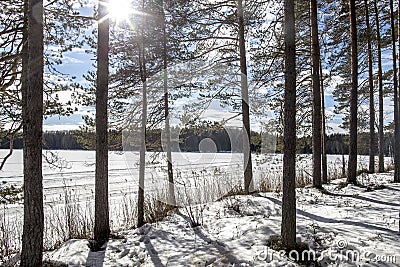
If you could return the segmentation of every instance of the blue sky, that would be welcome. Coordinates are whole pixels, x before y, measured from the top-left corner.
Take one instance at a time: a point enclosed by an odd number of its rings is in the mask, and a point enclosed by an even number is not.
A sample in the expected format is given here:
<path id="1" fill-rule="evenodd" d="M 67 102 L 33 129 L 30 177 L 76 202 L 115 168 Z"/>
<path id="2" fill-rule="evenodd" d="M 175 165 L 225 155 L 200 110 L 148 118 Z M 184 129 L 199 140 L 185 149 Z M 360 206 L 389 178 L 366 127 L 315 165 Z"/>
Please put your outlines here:
<path id="1" fill-rule="evenodd" d="M 72 51 L 65 54 L 63 66 L 58 67 L 60 71 L 71 76 L 76 76 L 78 81 L 83 81 L 82 75 L 86 73 L 89 70 L 94 70 L 93 66 L 94 58 L 94 54 L 89 54 L 83 49 L 73 49 Z M 78 129 L 80 125 L 83 125 L 82 115 L 88 115 L 88 111 L 93 111 L 93 107 L 89 107 L 77 106 L 79 111 L 70 116 L 55 116 L 49 117 L 44 121 L 44 130 L 67 130 Z M 327 125 L 330 129 L 329 132 L 347 132 L 340 128 L 342 114 L 334 114 L 334 108 L 335 102 L 332 95 L 334 84 L 325 87 L 325 100 L 326 112 L 330 119 L 327 121 Z M 218 106 L 220 105 L 214 103 L 214 104 L 210 106 L 203 118 L 211 120 L 218 120 L 226 116 L 220 115 L 226 113 Z M 392 120 L 391 110 L 392 106 L 389 99 L 385 99 L 385 114 L 386 121 Z M 66 92 L 60 94 L 61 101 L 65 100 L 66 101 L 70 99 L 70 93 Z M 252 121 L 253 129 L 258 131 L 259 127 L 257 121 Z M 388 65 L 387 67 L 392 67 Z"/>
<path id="2" fill-rule="evenodd" d="M 67 53 L 64 58 L 64 64 L 58 68 L 60 71 L 71 76 L 76 76 L 78 81 L 83 81 L 82 75 L 86 73 L 89 70 L 93 70 L 94 55 L 86 53 L 85 49 L 73 49 L 73 51 Z M 46 119 L 44 123 L 44 130 L 69 130 L 76 129 L 83 124 L 82 116 L 88 114 L 88 111 L 93 111 L 93 107 L 89 107 L 77 106 L 79 111 L 70 116 L 53 116 Z M 328 121 L 328 126 L 332 128 L 331 132 L 344 132 L 339 126 L 341 122 L 341 116 L 333 113 L 335 101 L 334 101 L 331 93 L 333 88 L 328 87 L 325 94 L 325 102 L 327 110 L 327 114 L 331 117 L 334 116 L 333 120 Z M 231 116 L 231 113 L 227 114 L 217 103 L 213 103 L 204 114 L 203 119 L 214 120 L 220 120 Z M 65 94 L 60 93 L 61 101 L 65 100 L 66 101 L 70 99 L 69 94 L 67 91 Z M 259 123 L 256 121 L 252 121 L 253 129 L 258 131 L 259 127 Z M 239 118 L 234 124 L 239 127 L 240 123 Z M 179 105 L 188 100 L 182 100 L 182 102 L 179 101 L 175 102 Z"/>
<path id="3" fill-rule="evenodd" d="M 87 53 L 85 49 L 75 48 L 71 52 L 65 53 L 62 65 L 57 68 L 62 72 L 71 76 L 76 76 L 78 81 L 83 81 L 82 75 L 86 73 L 89 70 L 93 70 L 94 56 L 92 53 Z M 93 107 L 75 106 L 78 108 L 78 112 L 70 116 L 53 116 L 46 119 L 44 123 L 44 130 L 67 130 L 76 129 L 83 124 L 82 116 L 88 114 L 88 112 L 93 111 Z M 334 78 L 330 85 L 325 85 L 325 99 L 326 113 L 328 117 L 327 125 L 330 129 L 329 132 L 346 132 L 340 127 L 342 115 L 333 113 L 335 103 L 332 94 L 335 84 L 335 80 Z M 218 120 L 226 116 L 225 111 L 220 108 L 218 104 L 213 103 L 205 113 L 203 119 Z M 392 116 L 391 112 L 392 106 L 389 99 L 385 99 L 385 114 L 386 121 L 392 120 Z M 390 50 L 383 54 L 384 66 L 387 69 L 391 69 Z M 89 5 L 83 8 L 79 8 L 82 14 L 87 15 L 92 14 L 92 6 Z M 66 101 L 70 100 L 70 92 L 59 93 L 61 101 Z M 252 129 L 257 130 L 259 129 L 259 123 L 256 121 L 252 121 Z M 236 124 L 240 125 L 240 120 L 237 120 Z M 93 29 L 89 29 L 89 32 Z"/>

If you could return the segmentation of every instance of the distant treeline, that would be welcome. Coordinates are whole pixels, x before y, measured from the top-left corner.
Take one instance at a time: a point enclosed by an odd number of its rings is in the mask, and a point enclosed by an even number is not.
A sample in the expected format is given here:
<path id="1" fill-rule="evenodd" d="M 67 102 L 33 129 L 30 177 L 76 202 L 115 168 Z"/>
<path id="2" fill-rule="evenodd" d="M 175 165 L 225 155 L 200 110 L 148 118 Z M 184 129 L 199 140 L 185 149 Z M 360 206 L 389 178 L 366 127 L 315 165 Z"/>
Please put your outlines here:
<path id="1" fill-rule="evenodd" d="M 47 131 L 43 133 L 43 148 L 51 150 L 82 150 L 85 148 L 78 142 L 77 135 L 77 131 Z M 13 148 L 16 149 L 23 149 L 23 141 L 21 136 L 19 136 L 14 139 Z M 10 140 L 6 137 L 2 138 L 4 139 L 0 139 L 0 148 L 5 149 L 9 149 Z"/>
<path id="2" fill-rule="evenodd" d="M 178 151 L 177 144 L 179 144 L 179 150 L 185 152 L 198 152 L 200 147 L 204 153 L 208 151 L 228 152 L 230 151 L 241 152 L 241 145 L 242 139 L 241 130 L 237 129 L 226 130 L 225 128 L 213 129 L 183 128 L 175 135 L 173 151 Z M 51 150 L 94 150 L 94 133 L 78 131 L 48 131 L 43 133 L 43 148 Z M 257 152 L 266 151 L 272 153 L 281 153 L 283 148 L 283 143 L 282 138 L 271 135 L 251 132 L 251 152 Z M 123 139 L 122 132 L 110 131 L 110 150 L 137 149 L 138 135 L 126 133 Z M 348 134 L 337 134 L 328 135 L 326 143 L 328 154 L 348 154 Z M 162 144 L 162 131 L 158 129 L 147 130 L 146 145 L 148 151 L 163 151 Z M 358 137 L 358 154 L 363 155 L 369 155 L 369 137 L 368 133 L 360 133 Z M 297 149 L 298 153 L 307 154 L 312 154 L 311 136 L 297 139 Z M 393 136 L 385 135 L 385 155 L 389 157 L 392 153 Z M 22 138 L 18 136 L 14 141 L 13 149 L 22 149 L 23 145 Z M 5 149 L 9 148 L 9 139 L 5 138 L 0 140 L 0 148 Z"/>

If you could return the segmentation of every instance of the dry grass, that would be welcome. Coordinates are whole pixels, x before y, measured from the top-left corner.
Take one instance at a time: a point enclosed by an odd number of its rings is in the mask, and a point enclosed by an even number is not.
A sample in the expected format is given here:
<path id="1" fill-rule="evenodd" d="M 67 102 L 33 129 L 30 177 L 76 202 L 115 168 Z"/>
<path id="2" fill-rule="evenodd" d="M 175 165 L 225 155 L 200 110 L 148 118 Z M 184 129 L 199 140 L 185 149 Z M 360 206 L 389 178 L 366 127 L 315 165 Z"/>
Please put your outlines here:
<path id="1" fill-rule="evenodd" d="M 194 170 L 184 173 L 180 172 L 180 177 L 177 177 L 175 190 L 177 203 L 187 215 L 193 227 L 202 225 L 205 203 L 223 199 L 225 197 L 243 194 L 242 179 L 242 170 L 236 166 L 226 170 L 220 169 L 200 170 Z M 92 238 L 94 223 L 94 195 L 84 196 L 66 186 L 63 194 L 52 204 L 45 204 L 45 236 L 44 245 L 46 250 L 54 249 L 66 240 L 73 238 Z M 137 202 L 136 187 L 126 192 L 122 192 L 118 199 L 110 203 L 113 208 L 110 211 L 110 216 L 115 221 L 109 221 L 113 232 L 136 227 L 137 217 Z M 0 259 L 20 251 L 20 237 L 22 233 L 22 219 L 15 220 L 7 210 L 7 205 L 1 204 L 0 209 Z M 149 223 L 157 222 L 168 216 L 175 207 L 167 204 L 167 183 L 151 192 L 146 191 L 145 210 L 145 221 Z M 254 178 L 255 190 L 259 192 L 281 192 L 282 168 L 276 168 L 272 170 L 259 171 Z M 312 184 L 312 177 L 304 167 L 298 167 L 296 178 L 296 187 L 303 187 Z M 328 171 L 328 182 L 342 177 L 341 163 L 330 165 Z M 231 208 L 240 212 L 240 207 L 235 203 L 231 203 Z M 390 170 L 394 167 L 389 164 L 385 170 Z"/>
<path id="2" fill-rule="evenodd" d="M 158 200 L 161 199 L 154 196 L 147 196 L 145 203 L 144 209 L 145 213 L 145 221 L 148 223 L 155 223 L 163 220 L 169 213 L 175 209 L 175 207 L 163 201 Z"/>
<path id="3" fill-rule="evenodd" d="M 19 252 L 21 244 L 19 238 L 14 238 L 17 237 L 22 236 L 22 221 L 16 219 L 8 215 L 7 210 L 7 205 L 1 204 L 0 207 L 0 259 L 5 258 L 10 255 Z M 16 214 L 15 216 L 20 216 Z"/>
<path id="4" fill-rule="evenodd" d="M 94 208 L 92 203 L 80 200 L 78 195 L 75 191 L 64 189 L 64 202 L 60 204 L 50 205 L 46 205 L 45 216 L 45 234 L 44 247 L 47 251 L 53 249 L 59 246 L 63 242 L 70 239 L 88 238 L 92 237 L 94 225 Z"/>
<path id="5" fill-rule="evenodd" d="M 122 228 L 127 229 L 133 228 L 136 227 L 137 221 L 137 198 L 136 194 L 132 193 L 124 193 L 120 202 L 116 204 L 117 208 L 114 210 L 114 214 L 110 217 L 115 218 L 120 218 L 121 220 L 120 224 L 121 224 Z M 114 229 L 118 229 L 117 222 L 112 222 L 113 226 L 115 224 Z"/>

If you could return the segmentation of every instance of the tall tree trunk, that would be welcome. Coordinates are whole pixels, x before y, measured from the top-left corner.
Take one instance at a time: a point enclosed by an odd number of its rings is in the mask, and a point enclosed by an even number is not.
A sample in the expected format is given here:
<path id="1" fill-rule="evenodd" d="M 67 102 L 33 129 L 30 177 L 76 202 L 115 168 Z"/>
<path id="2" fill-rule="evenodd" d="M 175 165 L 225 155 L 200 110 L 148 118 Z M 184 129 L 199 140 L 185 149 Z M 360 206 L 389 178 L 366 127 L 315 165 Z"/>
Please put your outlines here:
<path id="1" fill-rule="evenodd" d="M 346 177 L 346 164 L 344 152 L 344 147 L 343 142 L 341 146 L 342 160 L 342 176 L 343 178 Z"/>
<path id="2" fill-rule="evenodd" d="M 349 152 L 348 173 L 347 182 L 349 183 L 356 184 L 357 182 L 356 175 L 357 177 L 357 118 L 358 96 L 358 65 L 357 36 L 356 13 L 355 0 L 350 0 L 350 25 L 351 47 L 351 71 L 352 83 L 350 95 L 350 129 Z"/>
<path id="3" fill-rule="evenodd" d="M 43 73 L 44 69 L 43 52 L 43 2 L 40 0 L 24 0 L 24 18 L 22 64 L 22 100 L 23 140 L 24 144 L 23 148 L 24 190 L 24 222 L 23 229 L 21 259 L 20 266 L 42 266 L 43 237 L 44 225 L 43 200 L 42 167 L 42 140 L 43 108 Z"/>
<path id="4" fill-rule="evenodd" d="M 285 88 L 284 111 L 284 145 L 283 168 L 283 188 L 282 211 L 282 220 L 281 233 L 283 245 L 287 248 L 294 248 L 296 241 L 296 208 L 295 185 L 295 179 L 296 173 L 295 169 L 296 149 L 296 77 L 295 36 L 295 23 L 294 0 L 285 0 L 284 12 L 285 16 L 284 20 L 285 30 Z"/>
<path id="5" fill-rule="evenodd" d="M 322 188 L 321 169 L 321 101 L 320 76 L 319 74 L 320 68 L 320 52 L 318 30 L 318 17 L 317 0 L 310 0 L 310 9 L 311 17 L 310 15 L 311 29 L 311 60 L 312 74 L 313 108 L 313 122 L 312 126 L 313 132 L 312 142 L 313 160 L 313 186 L 317 188 Z"/>
<path id="6" fill-rule="evenodd" d="M 140 70 L 142 85 L 142 114 L 140 138 L 140 148 L 139 171 L 139 178 L 138 201 L 138 214 L 137 227 L 141 227 L 145 224 L 144 217 L 144 193 L 145 169 L 146 161 L 145 163 L 146 150 L 146 146 L 145 142 L 146 138 L 147 111 L 147 74 L 146 67 L 144 34 L 143 29 L 141 32 L 141 43 L 139 49 L 139 60 Z M 144 9 L 144 3 L 143 6 Z"/>
<path id="7" fill-rule="evenodd" d="M 322 120 L 321 124 L 322 130 L 321 132 L 322 136 L 322 180 L 323 185 L 328 183 L 328 179 L 327 158 L 327 148 L 326 144 L 327 139 L 326 132 L 326 125 L 325 104 L 324 83 L 322 68 L 322 62 L 320 57 L 320 65 L 319 63 L 320 69 L 321 89 L 321 105 L 322 107 L 321 112 Z"/>
<path id="8" fill-rule="evenodd" d="M 398 5 L 398 37 L 399 49 L 400 47 L 400 0 L 399 0 Z M 398 175 L 394 177 L 394 182 L 400 182 L 400 175 Z M 400 56 L 399 59 L 399 70 L 397 76 L 398 74 L 398 81 L 400 81 Z M 400 107 L 398 102 L 399 113 L 400 111 Z M 400 118 L 398 118 L 398 123 L 400 123 Z M 400 224 L 399 226 L 399 234 L 400 232 Z M 399 102 L 400 100 L 400 99 L 398 100 Z M 396 75 L 395 73 L 394 75 Z M 399 152 L 400 154 L 400 151 Z"/>
<path id="9" fill-rule="evenodd" d="M 370 25 L 370 17 L 369 13 L 368 0 L 364 0 L 365 10 L 366 21 L 367 39 L 368 46 L 367 50 L 368 56 L 368 67 L 369 99 L 369 106 L 370 110 L 369 115 L 370 115 L 369 126 L 369 172 L 374 174 L 375 170 L 375 112 L 374 95 L 373 72 L 373 63 L 372 48 L 371 39 L 372 33 Z"/>
<path id="10" fill-rule="evenodd" d="M 168 182 L 169 180 L 168 197 L 168 204 L 174 206 L 176 205 L 175 192 L 175 188 L 173 174 L 172 158 L 171 145 L 171 131 L 170 127 L 169 106 L 168 79 L 168 75 L 167 70 L 168 66 L 167 49 L 167 37 L 165 16 L 164 1 L 161 1 L 162 9 L 162 17 L 163 39 L 163 76 L 164 98 L 164 102 L 165 124 L 165 134 L 167 154 Z"/>
<path id="11" fill-rule="evenodd" d="M 378 129 L 379 149 L 379 156 L 378 154 L 379 163 L 378 172 L 384 172 L 384 127 L 383 104 L 383 86 L 382 63 L 382 56 L 381 41 L 380 28 L 379 13 L 376 0 L 374 0 L 375 21 L 376 25 L 377 50 L 378 70 L 378 91 L 379 111 L 378 109 L 379 115 L 379 125 Z"/>
<path id="12" fill-rule="evenodd" d="M 108 240 L 110 232 L 109 219 L 108 185 L 108 128 L 107 105 L 108 100 L 109 66 L 109 60 L 108 56 L 109 50 L 109 23 L 107 7 L 104 2 L 108 1 L 98 2 L 98 34 L 97 57 L 97 75 L 96 98 L 96 159 L 95 182 L 95 215 L 94 238 L 98 245 L 102 244 Z"/>
<path id="13" fill-rule="evenodd" d="M 398 92 L 397 69 L 396 45 L 396 34 L 394 14 L 393 0 L 389 0 L 390 10 L 390 15 L 392 46 L 393 73 L 393 80 L 394 84 L 393 88 L 394 98 L 394 153 L 394 180 L 400 180 L 400 128 L 399 113 Z"/>
<path id="14" fill-rule="evenodd" d="M 242 0 L 238 0 L 238 4 L 237 8 L 238 12 L 238 23 L 239 29 L 238 33 L 239 43 L 241 78 L 241 86 L 242 108 L 243 134 L 243 143 L 244 165 L 244 188 L 246 195 L 254 190 L 253 181 L 252 164 L 250 148 L 250 122 L 249 105 L 248 88 L 247 69 L 246 56 L 245 39 L 244 20 Z"/>

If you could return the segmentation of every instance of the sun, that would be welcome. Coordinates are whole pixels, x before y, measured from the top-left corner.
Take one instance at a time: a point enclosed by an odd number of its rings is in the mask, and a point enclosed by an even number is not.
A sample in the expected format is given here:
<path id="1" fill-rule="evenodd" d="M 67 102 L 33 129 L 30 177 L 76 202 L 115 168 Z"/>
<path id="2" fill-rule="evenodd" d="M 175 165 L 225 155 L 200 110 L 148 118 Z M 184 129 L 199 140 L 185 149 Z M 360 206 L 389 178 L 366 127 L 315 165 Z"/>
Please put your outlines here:
<path id="1" fill-rule="evenodd" d="M 109 0 L 108 4 L 109 18 L 115 21 L 116 21 L 117 24 L 122 21 L 128 21 L 130 16 L 134 11 L 133 9 L 131 0 Z"/>

